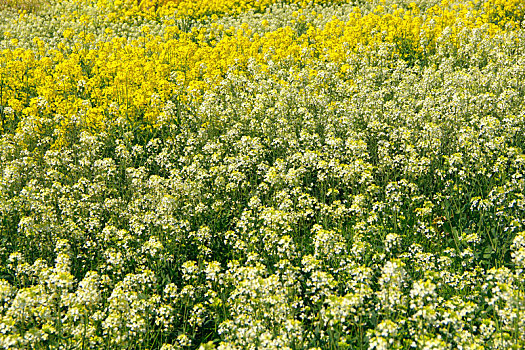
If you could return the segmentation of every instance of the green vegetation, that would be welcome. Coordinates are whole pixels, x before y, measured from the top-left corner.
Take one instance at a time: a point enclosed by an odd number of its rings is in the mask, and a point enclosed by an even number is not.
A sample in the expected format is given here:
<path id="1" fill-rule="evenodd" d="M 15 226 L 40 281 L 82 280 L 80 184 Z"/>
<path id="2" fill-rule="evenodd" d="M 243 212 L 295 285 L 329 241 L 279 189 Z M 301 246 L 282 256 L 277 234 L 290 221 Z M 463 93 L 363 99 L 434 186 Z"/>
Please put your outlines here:
<path id="1" fill-rule="evenodd" d="M 33 2 L 1 2 L 0 43 L 0 349 L 519 349 L 525 346 L 525 155 L 525 6 L 521 1 L 437 2 L 357 4 L 340 1 L 235 3 L 202 1 L 202 14 L 189 2 L 86 1 L 54 1 L 34 11 Z"/>

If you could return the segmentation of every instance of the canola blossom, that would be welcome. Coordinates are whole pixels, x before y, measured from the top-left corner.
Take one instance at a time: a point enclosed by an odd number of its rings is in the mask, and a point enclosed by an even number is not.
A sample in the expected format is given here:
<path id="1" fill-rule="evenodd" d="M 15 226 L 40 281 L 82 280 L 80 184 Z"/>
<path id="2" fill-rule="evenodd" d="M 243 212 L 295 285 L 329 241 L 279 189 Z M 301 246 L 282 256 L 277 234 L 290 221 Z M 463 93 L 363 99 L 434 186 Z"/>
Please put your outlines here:
<path id="1" fill-rule="evenodd" d="M 0 314 L 0 349 L 517 349 L 525 347 L 525 5 L 522 0 L 383 0 L 363 1 L 341 0 L 8 0 L 0 1 Z"/>

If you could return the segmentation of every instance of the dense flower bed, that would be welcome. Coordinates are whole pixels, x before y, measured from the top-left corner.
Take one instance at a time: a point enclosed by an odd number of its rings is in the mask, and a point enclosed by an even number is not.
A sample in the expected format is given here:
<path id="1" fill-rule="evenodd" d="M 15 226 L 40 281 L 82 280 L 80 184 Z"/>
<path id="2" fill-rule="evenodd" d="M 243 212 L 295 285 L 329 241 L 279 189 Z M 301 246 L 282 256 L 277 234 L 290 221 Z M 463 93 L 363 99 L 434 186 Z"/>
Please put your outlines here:
<path id="1" fill-rule="evenodd" d="M 525 347 L 525 45 L 525 2 L 518 0 L 439 1 L 435 0 L 334 1 L 256 0 L 53 0 L 2 3 L 0 27 L 0 348 L 11 349 L 398 349 L 504 349 Z"/>

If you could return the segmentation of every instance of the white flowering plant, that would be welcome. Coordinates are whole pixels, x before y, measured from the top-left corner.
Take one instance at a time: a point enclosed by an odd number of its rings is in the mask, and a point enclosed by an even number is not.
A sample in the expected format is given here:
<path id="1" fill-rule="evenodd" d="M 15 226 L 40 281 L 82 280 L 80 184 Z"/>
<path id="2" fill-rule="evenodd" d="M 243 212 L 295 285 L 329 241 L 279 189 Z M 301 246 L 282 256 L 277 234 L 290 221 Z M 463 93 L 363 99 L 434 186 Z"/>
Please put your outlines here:
<path id="1" fill-rule="evenodd" d="M 343 0 L 288 1 L 182 0 L 58 0 L 17 2 L 0 0 L 0 177 L 0 349 L 504 349 L 525 347 L 525 132 L 525 6 L 521 0 L 438 1 L 424 0 L 347 1 Z"/>

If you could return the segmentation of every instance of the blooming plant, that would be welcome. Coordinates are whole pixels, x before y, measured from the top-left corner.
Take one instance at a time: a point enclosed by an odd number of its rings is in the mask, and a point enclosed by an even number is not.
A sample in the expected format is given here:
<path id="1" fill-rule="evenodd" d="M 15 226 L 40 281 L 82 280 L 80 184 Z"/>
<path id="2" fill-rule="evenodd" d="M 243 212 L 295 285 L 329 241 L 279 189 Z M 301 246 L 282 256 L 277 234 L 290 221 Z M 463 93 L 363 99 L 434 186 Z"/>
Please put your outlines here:
<path id="1" fill-rule="evenodd" d="M 19 2 L 0 0 L 0 295 L 0 349 L 16 349 L 519 349 L 525 346 L 525 98 L 525 4 L 520 0 L 413 0 L 311 0 L 56 0 Z"/>

